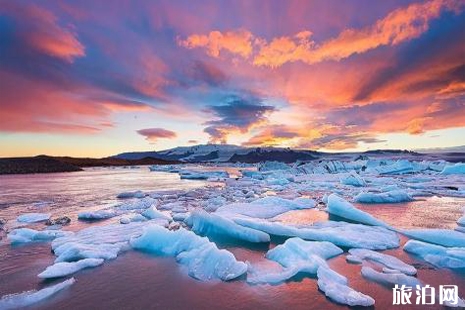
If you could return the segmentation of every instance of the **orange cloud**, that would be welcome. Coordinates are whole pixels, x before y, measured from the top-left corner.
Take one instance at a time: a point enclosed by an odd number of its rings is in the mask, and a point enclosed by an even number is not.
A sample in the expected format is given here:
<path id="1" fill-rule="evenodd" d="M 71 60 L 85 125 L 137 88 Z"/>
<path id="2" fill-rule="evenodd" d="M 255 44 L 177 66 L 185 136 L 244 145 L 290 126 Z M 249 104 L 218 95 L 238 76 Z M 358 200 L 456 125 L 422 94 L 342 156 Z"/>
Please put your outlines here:
<path id="1" fill-rule="evenodd" d="M 246 58 L 252 53 L 252 42 L 253 36 L 251 32 L 244 30 L 238 30 L 236 31 L 229 31 L 223 33 L 219 31 L 212 31 L 207 35 L 194 34 L 190 36 L 185 40 L 178 40 L 178 44 L 184 47 L 191 49 L 201 47 L 205 48 L 210 56 L 215 57 L 219 57 L 221 50 L 225 50 L 233 54 Z"/>

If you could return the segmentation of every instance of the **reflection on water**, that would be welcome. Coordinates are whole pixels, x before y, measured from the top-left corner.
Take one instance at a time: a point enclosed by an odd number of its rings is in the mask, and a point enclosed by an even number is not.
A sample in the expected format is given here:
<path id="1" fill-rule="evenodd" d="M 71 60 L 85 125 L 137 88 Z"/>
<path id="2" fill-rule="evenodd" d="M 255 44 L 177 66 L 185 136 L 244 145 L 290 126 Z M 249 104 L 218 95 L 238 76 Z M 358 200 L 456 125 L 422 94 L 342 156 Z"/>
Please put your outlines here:
<path id="1" fill-rule="evenodd" d="M 249 285 L 242 279 L 226 283 L 218 282 L 205 283 L 190 278 L 182 265 L 177 264 L 173 258 L 163 258 L 137 252 L 129 251 L 98 268 L 81 271 L 75 275 L 77 281 L 71 288 L 33 307 L 40 309 L 238 309 L 348 309 L 330 301 L 319 291 L 314 276 L 299 275 L 287 282 L 277 285 Z M 66 215 L 72 217 L 72 224 L 66 229 L 79 229 L 91 224 L 75 220 L 78 212 L 117 202 L 116 195 L 121 192 L 138 190 L 150 191 L 187 189 L 206 185 L 203 181 L 180 180 L 177 174 L 158 172 L 149 172 L 145 166 L 139 169 L 92 169 L 76 173 L 0 176 L 0 217 L 12 220 L 19 214 L 27 212 L 49 212 L 56 216 Z M 42 281 L 36 275 L 52 263 L 55 258 L 50 251 L 50 243 L 38 243 L 14 248 L 4 243 L 0 245 L 0 295 L 45 287 L 62 280 Z M 357 205 L 362 209 L 397 227 L 455 227 L 455 221 L 461 214 L 461 209 L 465 204 L 465 200 L 434 197 L 410 203 L 387 205 Z M 364 280 L 360 274 L 360 265 L 346 264 L 345 254 L 328 261 L 331 267 L 348 278 L 351 287 L 375 298 L 377 309 L 392 309 L 392 289 Z M 458 284 L 461 295 L 465 294 L 465 271 L 438 270 L 402 251 L 401 247 L 386 252 L 416 266 L 419 270 L 418 275 L 421 280 L 436 287 L 440 284 Z M 270 245 L 254 245 L 217 238 L 218 247 L 228 249 L 240 260 L 263 264 L 267 250 L 283 242 L 285 238 L 273 238 Z M 279 216 L 275 220 L 296 224 L 308 224 L 329 219 L 326 212 L 313 209 L 293 211 Z M 106 225 L 112 220 L 99 222 Z M 407 241 L 403 237 L 402 244 Z"/>

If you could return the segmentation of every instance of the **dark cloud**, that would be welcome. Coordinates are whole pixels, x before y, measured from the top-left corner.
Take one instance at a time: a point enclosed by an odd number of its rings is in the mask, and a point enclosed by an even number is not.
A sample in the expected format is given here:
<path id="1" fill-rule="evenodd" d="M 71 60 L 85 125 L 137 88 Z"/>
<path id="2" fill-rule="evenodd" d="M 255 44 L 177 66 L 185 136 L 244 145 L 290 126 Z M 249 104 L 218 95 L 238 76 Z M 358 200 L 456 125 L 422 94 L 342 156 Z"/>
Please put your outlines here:
<path id="1" fill-rule="evenodd" d="M 226 142 L 227 135 L 233 131 L 244 133 L 248 131 L 253 125 L 263 122 L 267 119 L 267 114 L 277 110 L 274 106 L 272 106 L 263 104 L 262 99 L 252 95 L 246 95 L 242 97 L 234 95 L 226 99 L 227 103 L 220 105 L 209 105 L 205 111 L 211 114 L 217 119 L 204 123 L 208 126 L 203 130 L 210 135 L 213 142 Z"/>
<path id="2" fill-rule="evenodd" d="M 145 129 L 142 129 L 137 131 L 137 133 L 145 137 L 147 141 L 154 142 L 155 142 L 159 139 L 170 139 L 175 138 L 178 136 L 175 132 L 161 128 L 149 128 Z"/>
<path id="3" fill-rule="evenodd" d="M 325 134 L 323 137 L 314 139 L 310 141 L 306 142 L 300 144 L 299 147 L 303 148 L 318 149 L 323 148 L 337 150 L 341 150 L 349 148 L 356 148 L 359 142 L 367 143 L 368 144 L 386 142 L 386 140 L 378 139 L 374 135 L 367 133 L 338 133 L 336 134 Z"/>
<path id="4" fill-rule="evenodd" d="M 284 141 L 292 139 L 298 137 L 299 133 L 295 130 L 285 125 L 270 125 L 263 129 L 257 134 L 243 144 L 245 146 L 263 146 L 261 145 L 270 146 L 278 146 Z"/>

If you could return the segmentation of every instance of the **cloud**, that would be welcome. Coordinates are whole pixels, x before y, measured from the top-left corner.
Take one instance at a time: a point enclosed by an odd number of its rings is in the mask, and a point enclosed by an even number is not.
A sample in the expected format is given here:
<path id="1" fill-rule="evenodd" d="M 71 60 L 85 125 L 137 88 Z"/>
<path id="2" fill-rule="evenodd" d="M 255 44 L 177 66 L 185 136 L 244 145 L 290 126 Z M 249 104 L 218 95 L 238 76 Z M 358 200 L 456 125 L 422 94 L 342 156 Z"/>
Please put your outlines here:
<path id="1" fill-rule="evenodd" d="M 177 137 L 177 135 L 175 132 L 161 128 L 149 128 L 145 129 L 137 130 L 137 133 L 145 137 L 147 141 L 151 142 L 152 143 L 156 142 L 160 139 L 172 139 Z"/>
<path id="2" fill-rule="evenodd" d="M 212 31 L 206 35 L 200 34 L 195 34 L 191 35 L 184 40 L 180 39 L 178 40 L 178 44 L 189 49 L 198 48 L 205 48 L 208 54 L 213 57 L 219 57 L 222 50 L 228 51 L 229 53 L 246 58 L 252 53 L 252 42 L 253 36 L 248 30 L 238 30 L 236 31 L 228 31 L 223 33 L 219 31 Z"/>
<path id="3" fill-rule="evenodd" d="M 211 105 L 207 107 L 205 111 L 218 119 L 209 121 L 204 124 L 208 126 L 203 130 L 211 136 L 211 142 L 220 142 L 225 143 L 228 135 L 235 132 L 244 133 L 248 132 L 252 126 L 265 122 L 269 113 L 276 111 L 276 107 L 269 105 L 264 105 L 261 99 L 252 95 L 242 96 L 233 95 L 226 99 L 227 103 L 220 105 Z"/>
<path id="4" fill-rule="evenodd" d="M 299 136 L 299 134 L 296 130 L 284 125 L 270 125 L 261 130 L 260 132 L 251 138 L 247 141 L 242 144 L 245 146 L 280 146 L 289 141 Z"/>

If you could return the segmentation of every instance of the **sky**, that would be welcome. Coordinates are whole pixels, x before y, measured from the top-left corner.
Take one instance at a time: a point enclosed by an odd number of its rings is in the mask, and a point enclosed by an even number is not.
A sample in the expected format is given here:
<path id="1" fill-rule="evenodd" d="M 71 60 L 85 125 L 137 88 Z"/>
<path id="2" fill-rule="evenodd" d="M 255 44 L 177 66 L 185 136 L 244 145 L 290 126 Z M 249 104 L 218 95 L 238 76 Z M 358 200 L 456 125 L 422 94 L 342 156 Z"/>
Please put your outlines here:
<path id="1" fill-rule="evenodd" d="M 372 149 L 418 149 L 465 145 L 465 0 L 391 1 L 355 0 L 288 0 L 183 1 L 179 0 L 99 1 L 46 1 L 0 0 L 0 156 L 28 156 L 40 154 L 103 157 L 126 151 L 159 150 L 180 146 L 208 143 L 226 143 L 247 146 L 274 146 L 327 151 L 362 151 Z"/>

